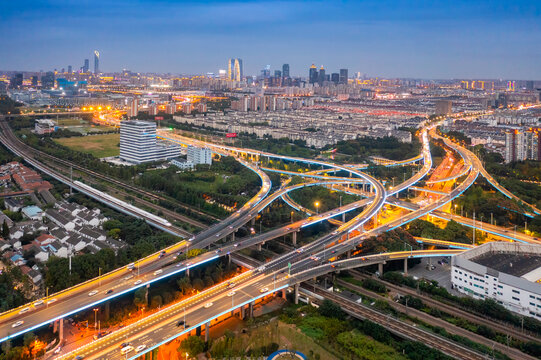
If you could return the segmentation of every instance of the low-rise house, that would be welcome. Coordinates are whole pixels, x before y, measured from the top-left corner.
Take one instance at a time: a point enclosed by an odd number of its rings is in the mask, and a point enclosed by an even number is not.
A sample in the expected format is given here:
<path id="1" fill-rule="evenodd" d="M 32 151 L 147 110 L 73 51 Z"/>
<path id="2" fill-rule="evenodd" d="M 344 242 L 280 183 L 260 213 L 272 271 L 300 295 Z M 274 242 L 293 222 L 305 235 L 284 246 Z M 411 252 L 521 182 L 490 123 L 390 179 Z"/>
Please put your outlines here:
<path id="1" fill-rule="evenodd" d="M 104 232 L 96 230 L 86 227 L 78 227 L 74 229 L 74 231 L 79 234 L 83 237 L 89 240 L 94 241 L 100 240 L 101 241 L 105 241 L 106 239 L 106 235 Z"/>
<path id="2" fill-rule="evenodd" d="M 66 240 L 65 244 L 75 251 L 80 251 L 86 247 L 88 243 L 83 237 L 79 235 L 73 234 L 70 238 Z"/>
<path id="3" fill-rule="evenodd" d="M 47 209 L 45 212 L 45 217 L 52 221 L 55 224 L 60 227 L 61 227 L 66 230 L 71 231 L 74 229 L 75 225 L 72 218 L 68 218 L 65 214 L 61 214 L 59 211 L 52 209 Z"/>
<path id="4" fill-rule="evenodd" d="M 7 198 L 4 200 L 5 208 L 11 211 L 16 212 L 20 211 L 23 206 L 23 202 L 19 199 L 13 198 Z"/>
<path id="5" fill-rule="evenodd" d="M 49 244 L 56 240 L 57 239 L 53 236 L 49 234 L 43 234 L 39 236 L 34 240 L 37 241 L 40 245 L 41 246 L 47 245 Z"/>
<path id="6" fill-rule="evenodd" d="M 19 254 L 14 254 L 10 259 L 13 264 L 17 266 L 21 266 L 26 264 L 26 260 Z"/>
<path id="7" fill-rule="evenodd" d="M 49 252 L 46 250 L 41 249 L 41 250 L 34 255 L 34 257 L 36 260 L 44 263 L 45 262 L 49 259 Z"/>
<path id="8" fill-rule="evenodd" d="M 2 238 L 0 238 L 0 252 L 2 252 L 10 248 L 11 248 L 11 243 L 10 245 L 9 241 L 5 240 Z"/>
<path id="9" fill-rule="evenodd" d="M 50 230 L 49 229 L 49 234 L 56 238 L 57 239 L 61 242 L 65 242 L 70 236 L 70 234 L 65 230 L 61 228 L 57 227 Z"/>
<path id="10" fill-rule="evenodd" d="M 0 225 L 4 226 L 3 225 L 5 221 L 9 228 L 11 228 L 12 227 L 14 223 L 13 222 L 8 216 L 3 213 L 0 212 Z"/>
<path id="11" fill-rule="evenodd" d="M 32 206 L 28 206 L 21 209 L 21 211 L 25 217 L 26 217 L 33 220 L 41 220 L 43 217 L 43 210 L 37 206 L 33 205 Z"/>

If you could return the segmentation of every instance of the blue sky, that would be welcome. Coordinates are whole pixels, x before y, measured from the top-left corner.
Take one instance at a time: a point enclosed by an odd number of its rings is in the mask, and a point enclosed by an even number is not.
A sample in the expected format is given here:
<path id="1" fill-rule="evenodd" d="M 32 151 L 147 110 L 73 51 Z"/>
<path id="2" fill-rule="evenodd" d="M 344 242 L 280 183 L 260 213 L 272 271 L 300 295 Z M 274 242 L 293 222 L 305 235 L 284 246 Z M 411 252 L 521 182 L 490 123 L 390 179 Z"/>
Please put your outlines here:
<path id="1" fill-rule="evenodd" d="M 289 63 L 293 75 L 306 75 L 309 64 L 324 65 L 329 73 L 344 67 L 374 76 L 389 77 L 541 79 L 541 1 L 460 0 L 450 1 L 432 0 L 391 1 L 381 0 L 353 1 L 228 1 L 72 0 L 11 1 L 0 1 L 0 70 L 46 70 L 65 67 L 70 64 L 77 69 L 97 48 L 102 54 L 101 67 L 102 71 L 118 71 L 123 68 L 146 72 L 196 73 L 215 72 L 225 66 L 228 57 L 243 58 L 246 74 L 256 74 L 268 63 L 274 71 L 284 63 Z"/>

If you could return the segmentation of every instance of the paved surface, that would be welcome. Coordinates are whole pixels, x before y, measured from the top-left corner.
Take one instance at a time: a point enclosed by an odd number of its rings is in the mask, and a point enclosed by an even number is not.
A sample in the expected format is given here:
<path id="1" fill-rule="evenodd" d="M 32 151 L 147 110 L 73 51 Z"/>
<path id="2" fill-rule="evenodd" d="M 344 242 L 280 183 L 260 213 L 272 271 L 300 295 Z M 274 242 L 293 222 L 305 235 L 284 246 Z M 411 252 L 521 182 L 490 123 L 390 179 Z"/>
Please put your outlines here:
<path id="1" fill-rule="evenodd" d="M 413 276 L 420 278 L 424 278 L 437 281 L 439 285 L 446 288 L 450 292 L 455 295 L 461 295 L 456 291 L 451 288 L 451 282 L 450 273 L 451 269 L 450 262 L 450 257 L 446 257 L 444 258 L 450 263 L 448 264 L 443 263 L 438 265 L 438 261 L 441 261 L 444 257 L 438 257 L 434 258 L 422 258 L 421 263 L 412 268 L 408 269 L 408 275 Z M 436 267 L 432 270 L 428 270 L 427 267 L 429 263 L 430 263 Z"/>

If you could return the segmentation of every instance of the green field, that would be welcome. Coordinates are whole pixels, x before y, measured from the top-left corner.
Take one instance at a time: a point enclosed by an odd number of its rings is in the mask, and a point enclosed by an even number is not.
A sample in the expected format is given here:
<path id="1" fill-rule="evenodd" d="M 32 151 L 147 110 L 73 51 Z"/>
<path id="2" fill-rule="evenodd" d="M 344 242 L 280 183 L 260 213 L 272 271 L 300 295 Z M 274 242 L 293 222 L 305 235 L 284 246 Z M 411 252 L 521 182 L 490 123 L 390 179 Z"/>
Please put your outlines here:
<path id="1" fill-rule="evenodd" d="M 115 156 L 119 155 L 119 139 L 120 135 L 117 133 L 112 134 L 108 134 L 77 137 L 62 138 L 56 139 L 54 141 L 73 150 L 90 153 L 96 157 L 100 158 L 105 157 Z"/>

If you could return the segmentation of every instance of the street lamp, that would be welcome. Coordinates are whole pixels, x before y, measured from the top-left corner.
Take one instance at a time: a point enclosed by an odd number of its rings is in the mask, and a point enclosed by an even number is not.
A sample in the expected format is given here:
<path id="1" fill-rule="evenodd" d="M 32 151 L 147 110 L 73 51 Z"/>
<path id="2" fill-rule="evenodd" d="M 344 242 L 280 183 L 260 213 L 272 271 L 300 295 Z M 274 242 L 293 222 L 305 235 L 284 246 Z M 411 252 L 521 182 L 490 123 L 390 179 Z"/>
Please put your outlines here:
<path id="1" fill-rule="evenodd" d="M 319 204 L 320 206 L 319 202 L 316 201 L 315 204 L 316 210 L 316 214 L 319 214 Z"/>
<path id="2" fill-rule="evenodd" d="M 97 313 L 99 310 L 99 308 L 95 308 L 93 309 L 95 316 L 95 331 L 97 328 Z"/>

